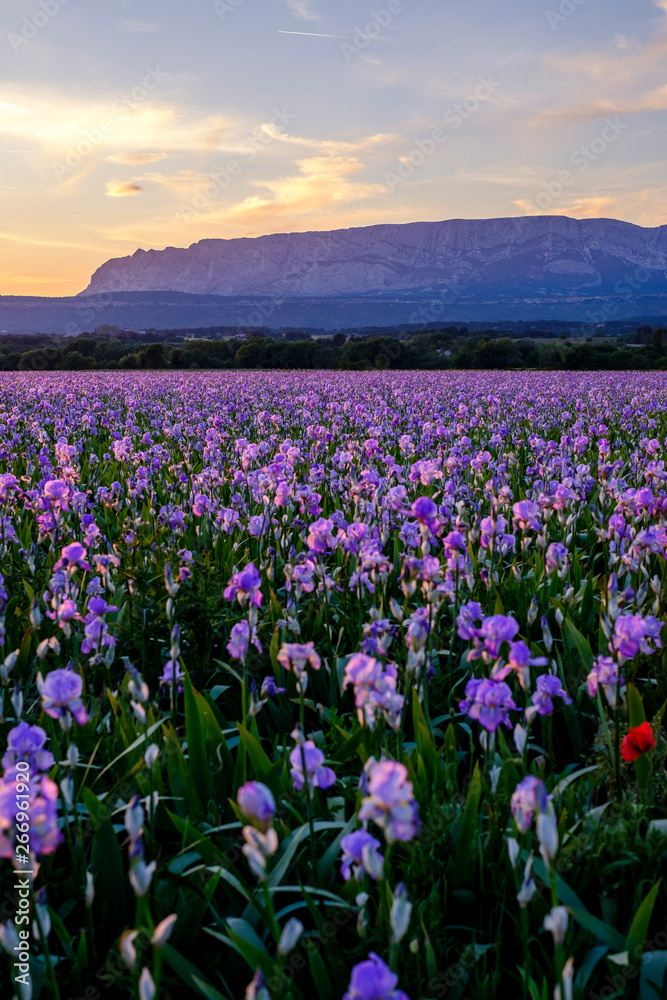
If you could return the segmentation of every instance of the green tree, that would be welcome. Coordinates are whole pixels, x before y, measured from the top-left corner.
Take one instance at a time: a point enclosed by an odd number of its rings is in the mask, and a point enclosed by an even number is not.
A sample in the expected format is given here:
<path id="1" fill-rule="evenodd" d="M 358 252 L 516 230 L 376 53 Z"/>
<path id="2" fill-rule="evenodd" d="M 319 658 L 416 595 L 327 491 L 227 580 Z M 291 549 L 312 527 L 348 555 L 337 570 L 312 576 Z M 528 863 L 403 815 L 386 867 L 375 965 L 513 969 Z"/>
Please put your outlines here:
<path id="1" fill-rule="evenodd" d="M 165 368 L 167 364 L 164 351 L 164 345 L 161 343 L 154 343 L 139 352 L 138 359 L 138 367 L 152 370 Z"/>
<path id="2" fill-rule="evenodd" d="M 651 345 L 653 349 L 658 355 L 662 355 L 664 351 L 664 330 L 661 328 L 656 328 L 653 332 Z"/>

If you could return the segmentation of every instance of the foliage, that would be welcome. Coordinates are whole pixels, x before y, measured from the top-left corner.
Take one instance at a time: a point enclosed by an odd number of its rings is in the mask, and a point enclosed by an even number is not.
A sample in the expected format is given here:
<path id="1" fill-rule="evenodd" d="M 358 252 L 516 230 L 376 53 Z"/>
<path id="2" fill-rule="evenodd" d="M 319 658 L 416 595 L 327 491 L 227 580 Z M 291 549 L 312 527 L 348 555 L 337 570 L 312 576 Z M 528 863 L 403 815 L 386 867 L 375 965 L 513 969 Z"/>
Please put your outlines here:
<path id="1" fill-rule="evenodd" d="M 57 798 L 31 812 L 31 849 L 38 866 L 32 903 L 31 973 L 34 998 L 93 996 L 306 1000 L 347 996 L 352 970 L 375 954 L 399 979 L 377 998 L 507 997 L 626 996 L 655 1000 L 665 994 L 667 815 L 666 741 L 667 653 L 662 647 L 667 544 L 664 450 L 667 445 L 667 394 L 659 374 L 391 373 L 140 372 L 0 375 L 0 495 L 3 499 L 0 580 L 3 781 L 0 787 L 0 851 L 6 906 L 0 942 L 12 954 L 13 872 L 18 833 L 11 807 L 18 721 L 43 729 L 25 736 L 15 759 L 29 755 L 34 793 Z M 630 762 L 621 754 L 622 739 L 648 719 L 655 744 Z M 374 344 L 345 344 L 351 365 L 373 360 Z M 347 837 L 364 830 L 370 837 L 356 856 Z M 7 983 L 17 974 L 6 954 L 0 971 Z"/>

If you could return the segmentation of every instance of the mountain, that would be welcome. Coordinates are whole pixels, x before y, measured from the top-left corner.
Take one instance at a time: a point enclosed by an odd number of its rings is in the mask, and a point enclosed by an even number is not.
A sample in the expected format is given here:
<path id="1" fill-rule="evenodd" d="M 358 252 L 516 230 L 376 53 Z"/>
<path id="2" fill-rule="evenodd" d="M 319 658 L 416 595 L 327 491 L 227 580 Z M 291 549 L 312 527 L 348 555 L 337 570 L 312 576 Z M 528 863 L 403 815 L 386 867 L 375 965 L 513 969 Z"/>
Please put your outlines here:
<path id="1" fill-rule="evenodd" d="M 336 231 L 268 235 L 249 239 L 203 240 L 186 249 L 137 250 L 132 256 L 110 260 L 97 269 L 86 289 L 74 298 L 0 296 L 0 332 L 80 333 L 104 324 L 140 329 L 169 329 L 219 326 L 338 329 L 375 326 L 562 321 L 578 325 L 578 332 L 592 332 L 592 326 L 639 317 L 660 322 L 667 314 L 667 227 L 644 228 L 618 220 L 541 217 L 384 225 Z"/>
<path id="2" fill-rule="evenodd" d="M 667 226 L 644 228 L 626 222 L 604 219 L 575 220 L 558 215 L 488 220 L 458 220 L 364 227 L 345 230 L 268 235 L 254 238 L 202 240 L 186 249 L 137 250 L 132 256 L 110 260 L 96 271 L 82 296 L 113 292 L 169 291 L 201 295 L 307 298 L 398 295 L 421 299 L 436 297 L 458 307 L 461 300 L 532 298 L 536 317 L 540 315 L 539 303 L 553 298 L 564 303 L 573 298 L 628 297 L 638 294 L 667 294 Z"/>

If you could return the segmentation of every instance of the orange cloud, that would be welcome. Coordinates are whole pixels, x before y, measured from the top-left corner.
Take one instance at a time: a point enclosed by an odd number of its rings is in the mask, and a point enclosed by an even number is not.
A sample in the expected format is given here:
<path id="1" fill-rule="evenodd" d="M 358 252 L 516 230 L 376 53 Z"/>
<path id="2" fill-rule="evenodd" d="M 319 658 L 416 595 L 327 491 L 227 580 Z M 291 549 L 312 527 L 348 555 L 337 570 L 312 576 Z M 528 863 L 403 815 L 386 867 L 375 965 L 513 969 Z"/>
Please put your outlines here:
<path id="1" fill-rule="evenodd" d="M 363 171 L 366 166 L 357 157 L 341 155 L 308 157 L 297 162 L 299 174 L 266 181 L 255 181 L 255 186 L 268 189 L 272 194 L 271 198 L 252 196 L 231 207 L 225 218 L 251 220 L 264 220 L 268 217 L 280 217 L 288 213 L 297 216 L 317 214 L 336 205 L 345 204 L 385 193 L 385 185 L 350 181 L 350 177 Z"/>
<path id="2" fill-rule="evenodd" d="M 169 154 L 165 152 L 137 152 L 135 153 L 121 153 L 109 155 L 106 159 L 110 162 L 123 165 L 140 165 L 159 161 L 168 158 Z"/>
<path id="3" fill-rule="evenodd" d="M 110 197 L 122 197 L 135 195 L 139 193 L 143 190 L 142 186 L 132 180 L 127 182 L 108 182 L 106 186 L 106 194 Z"/>

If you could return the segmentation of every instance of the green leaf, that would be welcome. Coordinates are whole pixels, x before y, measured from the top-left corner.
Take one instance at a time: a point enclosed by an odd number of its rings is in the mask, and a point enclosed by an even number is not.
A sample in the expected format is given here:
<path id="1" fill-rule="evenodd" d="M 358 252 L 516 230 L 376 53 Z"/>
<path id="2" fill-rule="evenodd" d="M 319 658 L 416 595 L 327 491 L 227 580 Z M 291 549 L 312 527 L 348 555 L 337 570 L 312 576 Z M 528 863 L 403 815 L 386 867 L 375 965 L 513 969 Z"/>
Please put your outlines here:
<path id="1" fill-rule="evenodd" d="M 629 728 L 635 728 L 646 722 L 646 718 L 641 695 L 635 685 L 630 683 L 627 690 L 629 714 Z M 633 763 L 639 792 L 643 797 L 647 794 L 651 783 L 652 767 L 651 759 L 648 753 L 643 753 Z"/>
<path id="2" fill-rule="evenodd" d="M 559 875 L 556 875 L 556 891 L 559 902 L 572 910 L 576 910 L 585 913 L 586 911 L 584 905 L 576 894 Z M 542 860 L 536 857 L 533 863 L 533 873 L 539 877 L 546 885 L 550 885 L 550 874 Z M 524 849 L 521 852 L 521 857 L 524 862 L 528 859 L 528 851 Z M 617 938 L 622 939 L 621 934 Z"/>
<path id="3" fill-rule="evenodd" d="M 259 946 L 238 932 L 238 925 L 242 924 L 252 931 L 251 927 L 246 921 L 239 918 L 234 918 L 237 929 L 228 928 L 228 936 L 207 927 L 203 928 L 205 932 L 221 941 L 244 958 L 253 973 L 257 968 L 261 969 L 268 978 L 272 977 L 274 970 L 274 964 L 260 940 L 253 931 Z"/>
<path id="4" fill-rule="evenodd" d="M 639 964 L 644 947 L 650 921 L 654 906 L 661 884 L 661 879 L 658 879 L 636 911 L 625 942 L 625 949 L 629 952 L 634 964 Z"/>
<path id="5" fill-rule="evenodd" d="M 267 883 L 270 888 L 278 886 L 287 873 L 298 848 L 310 836 L 310 830 L 308 824 L 304 824 L 303 826 L 294 831 L 282 842 L 279 852 L 276 857 L 276 863 L 268 876 Z M 332 822 L 318 821 L 313 824 L 315 833 L 327 830 L 344 828 L 346 824 L 339 821 Z"/>
<path id="6" fill-rule="evenodd" d="M 447 876 L 453 888 L 471 888 L 474 880 L 475 866 L 478 847 L 478 826 L 479 808 L 482 790 L 479 769 L 479 764 L 476 764 L 472 779 L 467 791 L 466 800 L 457 835 L 455 855 L 449 866 Z"/>
<path id="7" fill-rule="evenodd" d="M 317 996 L 323 1000 L 334 1000 L 334 995 L 331 982 L 331 977 L 319 952 L 312 941 L 308 939 L 307 944 L 309 966 L 313 982 L 317 984 Z"/>
<path id="8" fill-rule="evenodd" d="M 336 727 L 338 732 L 345 736 L 345 742 L 331 757 L 332 762 L 343 763 L 355 755 L 366 737 L 366 730 L 360 727 L 349 737 L 341 727 Z"/>
<path id="9" fill-rule="evenodd" d="M 278 774 L 283 762 L 278 762 L 278 767 L 274 766 L 257 738 L 246 727 L 239 723 L 237 727 L 242 741 L 255 773 L 257 779 L 268 786 L 276 797 L 284 791 Z"/>
<path id="10" fill-rule="evenodd" d="M 321 881 L 325 884 L 328 880 L 334 865 L 340 853 L 340 845 L 342 838 L 353 831 L 355 827 L 356 817 L 352 816 L 345 826 L 340 832 L 333 842 L 325 852 L 320 861 L 318 866 Z"/>
<path id="11" fill-rule="evenodd" d="M 576 990 L 582 993 L 585 989 L 597 963 L 608 953 L 609 949 L 607 945 L 598 945 L 591 948 L 577 972 L 574 983 Z"/>
<path id="12" fill-rule="evenodd" d="M 95 795 L 90 788 L 84 787 L 82 791 L 82 797 L 94 829 L 92 845 L 92 865 L 95 888 L 95 909 L 103 926 L 106 939 L 111 941 L 120 933 L 126 922 L 125 889 L 126 884 L 119 844 L 113 826 L 110 810 Z"/>
<path id="13" fill-rule="evenodd" d="M 579 769 L 560 780 L 553 790 L 554 797 L 557 797 L 563 793 L 572 783 L 584 775 L 598 770 L 598 765 L 596 764 Z"/>
<path id="14" fill-rule="evenodd" d="M 444 739 L 446 766 L 446 780 L 454 789 L 458 790 L 458 782 L 457 778 L 458 766 L 458 758 L 456 746 L 456 736 L 454 724 L 450 722 L 445 731 Z"/>
<path id="15" fill-rule="evenodd" d="M 197 968 L 187 959 L 167 943 L 162 947 L 161 952 L 166 962 L 180 978 L 206 1000 L 230 1000 L 212 986 Z"/>
<path id="16" fill-rule="evenodd" d="M 208 811 L 208 803 L 213 797 L 213 791 L 208 756 L 206 750 L 206 718 L 202 716 L 192 683 L 189 674 L 186 669 L 184 679 L 185 721 L 189 764 L 193 776 L 194 784 L 201 801 L 205 816 Z"/>
<path id="17" fill-rule="evenodd" d="M 600 941 L 611 949 L 614 953 L 623 951 L 625 948 L 625 939 L 619 932 L 603 921 L 584 910 L 571 908 L 570 911 L 572 917 L 583 927 L 590 932 Z"/>
<path id="18" fill-rule="evenodd" d="M 280 648 L 280 631 L 277 627 L 273 632 L 269 647 L 269 653 L 276 680 L 279 680 L 281 673 L 281 666 L 277 658 L 277 655 Z"/>
<path id="19" fill-rule="evenodd" d="M 167 771 L 170 790 L 176 800 L 176 807 L 183 816 L 188 815 L 195 820 L 201 819 L 203 815 L 202 807 L 193 782 L 190 767 L 184 756 L 177 736 L 172 726 L 164 726 L 164 733 L 167 746 Z"/>
<path id="20" fill-rule="evenodd" d="M 642 698 L 640 692 L 633 683 L 628 684 L 627 693 L 629 713 L 629 724 L 630 728 L 636 728 L 646 721 Z"/>
<path id="21" fill-rule="evenodd" d="M 644 954 L 640 974 L 640 1000 L 663 1000 L 667 993 L 667 950 L 648 952 Z"/>
<path id="22" fill-rule="evenodd" d="M 591 671 L 594 658 L 590 644 L 581 632 L 576 627 L 570 618 L 566 617 L 563 624 L 564 633 L 569 647 L 576 650 L 587 672 Z"/>
<path id="23" fill-rule="evenodd" d="M 167 809 L 167 814 L 182 837 L 183 845 L 197 852 L 207 866 L 220 867 L 224 861 L 224 854 L 215 844 L 188 821 Z"/>
<path id="24" fill-rule="evenodd" d="M 412 707 L 413 723 L 418 751 L 424 763 L 430 787 L 433 792 L 440 786 L 442 773 L 440 756 L 436 748 L 425 716 L 419 700 L 417 691 L 413 687 Z"/>
<path id="25" fill-rule="evenodd" d="M 149 727 L 145 734 L 143 733 L 138 737 L 119 754 L 105 767 L 95 775 L 95 783 L 118 762 L 123 757 L 147 742 L 147 738 L 155 732 L 166 720 L 169 716 L 160 718 L 160 720 Z"/>
<path id="26" fill-rule="evenodd" d="M 201 715 L 205 722 L 207 743 L 210 749 L 215 755 L 215 759 L 220 758 L 221 764 L 221 774 L 222 786 L 226 795 L 231 795 L 233 787 L 234 761 L 225 736 L 221 728 L 213 707 L 206 696 L 196 694 L 197 701 Z"/>
<path id="27" fill-rule="evenodd" d="M 430 981 L 432 979 L 439 982 L 438 975 L 438 961 L 423 920 L 422 919 L 421 924 L 424 937 L 424 946 L 425 950 L 427 973 Z"/>

